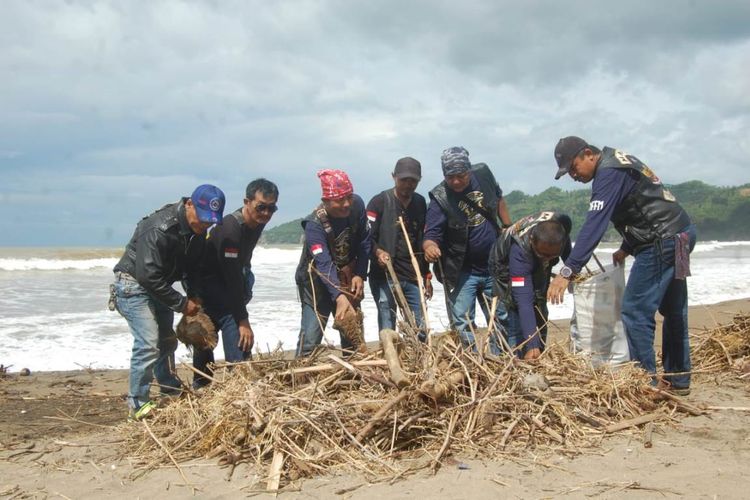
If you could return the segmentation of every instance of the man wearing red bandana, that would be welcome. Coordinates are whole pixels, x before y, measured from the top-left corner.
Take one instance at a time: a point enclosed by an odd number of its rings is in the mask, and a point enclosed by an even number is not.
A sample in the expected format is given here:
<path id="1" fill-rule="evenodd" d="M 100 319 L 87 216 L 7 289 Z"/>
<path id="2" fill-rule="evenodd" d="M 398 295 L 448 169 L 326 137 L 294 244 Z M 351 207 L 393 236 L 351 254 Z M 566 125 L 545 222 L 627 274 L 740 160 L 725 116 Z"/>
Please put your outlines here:
<path id="1" fill-rule="evenodd" d="M 370 231 L 363 200 L 353 192 L 353 187 L 346 173 L 340 170 L 322 170 L 317 173 L 321 183 L 322 196 L 320 205 L 302 221 L 304 236 L 302 253 L 295 277 L 302 305 L 301 327 L 296 356 L 308 356 L 322 341 L 323 331 L 332 312 L 339 321 L 358 308 L 364 292 L 364 281 L 366 276 L 370 251 Z M 341 346 L 344 351 L 352 351 L 352 343 L 342 335 Z"/>

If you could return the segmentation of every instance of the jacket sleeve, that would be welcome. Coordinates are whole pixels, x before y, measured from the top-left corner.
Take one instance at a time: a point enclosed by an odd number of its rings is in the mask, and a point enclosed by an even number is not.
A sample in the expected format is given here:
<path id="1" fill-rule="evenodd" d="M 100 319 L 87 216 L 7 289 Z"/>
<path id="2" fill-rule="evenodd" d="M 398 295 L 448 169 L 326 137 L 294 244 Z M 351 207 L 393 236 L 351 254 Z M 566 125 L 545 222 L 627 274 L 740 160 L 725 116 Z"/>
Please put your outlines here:
<path id="1" fill-rule="evenodd" d="M 534 306 L 534 288 L 532 275 L 534 262 L 525 255 L 518 245 L 512 245 L 510 250 L 509 267 L 511 284 L 510 282 L 510 288 L 513 298 L 517 305 L 522 335 L 524 342 L 528 340 L 527 349 L 541 348 L 541 341 L 538 335 L 531 338 L 536 331 L 537 327 Z"/>
<path id="2" fill-rule="evenodd" d="M 334 302 L 341 293 L 338 273 L 328 246 L 328 242 L 326 234 L 323 228 L 318 223 L 308 222 L 304 227 L 306 251 L 309 251 L 313 257 L 314 264 L 317 271 L 322 276 L 318 276 L 313 270 L 313 279 L 317 276 L 324 285 L 328 291 Z"/>
<path id="3" fill-rule="evenodd" d="M 188 299 L 172 287 L 172 283 L 168 281 L 169 272 L 176 265 L 174 254 L 178 250 L 170 238 L 165 237 L 164 233 L 158 228 L 152 227 L 139 236 L 136 245 L 136 281 L 158 300 L 175 312 L 182 312 Z"/>

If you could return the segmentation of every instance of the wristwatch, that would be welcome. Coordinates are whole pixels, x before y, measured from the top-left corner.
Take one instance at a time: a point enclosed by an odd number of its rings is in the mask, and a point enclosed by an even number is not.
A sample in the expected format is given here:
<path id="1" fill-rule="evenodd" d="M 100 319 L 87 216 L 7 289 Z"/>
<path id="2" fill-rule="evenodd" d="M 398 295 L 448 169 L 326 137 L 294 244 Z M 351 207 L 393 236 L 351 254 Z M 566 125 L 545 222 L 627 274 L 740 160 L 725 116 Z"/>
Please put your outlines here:
<path id="1" fill-rule="evenodd" d="M 573 272 L 571 268 L 567 266 L 563 266 L 560 270 L 559 273 L 560 276 L 568 280 L 570 280 L 574 273 Z"/>

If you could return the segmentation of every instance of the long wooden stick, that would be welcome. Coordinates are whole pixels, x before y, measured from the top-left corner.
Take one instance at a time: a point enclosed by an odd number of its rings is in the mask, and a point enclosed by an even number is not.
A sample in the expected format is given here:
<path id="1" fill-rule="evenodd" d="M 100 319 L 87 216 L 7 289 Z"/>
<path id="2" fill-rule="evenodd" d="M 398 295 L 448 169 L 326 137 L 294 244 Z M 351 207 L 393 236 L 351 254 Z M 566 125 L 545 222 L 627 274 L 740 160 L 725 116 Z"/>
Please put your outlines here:
<path id="1" fill-rule="evenodd" d="M 392 285 L 392 289 L 397 302 L 400 307 L 404 317 L 409 325 L 416 331 L 418 328 L 414 315 L 406 299 L 401 286 L 390 259 L 386 261 L 386 268 L 390 276 Z"/>
<path id="2" fill-rule="evenodd" d="M 655 420 L 665 415 L 661 412 L 655 412 L 629 419 L 610 425 L 605 428 L 605 433 L 612 433 L 632 427 L 641 425 Z"/>
<path id="3" fill-rule="evenodd" d="M 428 345 L 431 345 L 431 340 L 429 320 L 424 292 L 424 281 L 423 281 L 420 267 L 415 255 L 402 217 L 399 217 L 398 221 L 401 227 L 408 250 L 410 254 L 412 265 L 414 267 L 415 273 L 417 279 L 420 296 L 420 304 L 421 304 L 424 326 L 427 337 Z"/>
<path id="4" fill-rule="evenodd" d="M 374 428 L 382 418 L 386 416 L 391 409 L 408 397 L 410 393 L 406 391 L 403 391 L 380 408 L 371 418 L 364 428 L 362 428 L 355 438 L 357 441 L 362 442 L 374 429 Z"/>

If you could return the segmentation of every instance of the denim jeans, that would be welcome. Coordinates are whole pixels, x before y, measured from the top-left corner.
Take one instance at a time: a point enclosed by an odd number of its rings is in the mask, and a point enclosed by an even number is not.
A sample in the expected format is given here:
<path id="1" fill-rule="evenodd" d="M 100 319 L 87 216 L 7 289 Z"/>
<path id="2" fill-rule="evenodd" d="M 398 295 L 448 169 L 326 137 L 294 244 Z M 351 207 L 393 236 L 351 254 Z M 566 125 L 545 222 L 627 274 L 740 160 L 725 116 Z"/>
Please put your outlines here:
<path id="1" fill-rule="evenodd" d="M 207 305 L 203 309 L 211 319 L 215 326 L 217 331 L 221 330 L 221 336 L 225 361 L 232 363 L 244 361 L 250 358 L 251 354 L 251 350 L 243 351 L 238 345 L 240 338 L 239 327 L 232 314 L 216 310 Z M 213 349 L 205 349 L 203 350 L 194 350 L 193 355 L 193 366 L 204 373 L 212 376 L 213 372 L 207 364 L 215 362 Z M 194 375 L 193 388 L 199 388 L 208 385 L 210 380 L 197 373 Z"/>
<path id="2" fill-rule="evenodd" d="M 459 275 L 456 286 L 449 295 L 450 312 L 455 329 L 458 333 L 464 347 L 476 350 L 476 342 L 470 327 L 474 324 L 477 299 L 489 325 L 489 306 L 492 300 L 492 278 L 488 275 L 478 275 L 462 271 Z M 489 347 L 492 354 L 499 355 L 502 350 L 496 333 L 501 332 L 512 348 L 517 345 L 518 339 L 507 336 L 510 330 L 508 315 L 503 304 L 499 301 L 496 310 L 493 334 L 489 340 Z"/>
<path id="3" fill-rule="evenodd" d="M 688 305 L 686 280 L 674 279 L 674 257 L 675 241 L 670 238 L 648 247 L 637 254 L 628 279 L 624 294 L 622 306 L 622 318 L 626 333 L 631 359 L 638 362 L 642 368 L 652 374 L 656 373 L 655 351 L 653 346 L 655 334 L 655 314 L 657 310 L 663 315 L 662 340 L 663 364 L 666 380 L 676 388 L 687 388 L 690 384 L 690 374 L 669 375 L 670 373 L 689 372 L 691 368 L 688 328 Z M 696 243 L 696 227 L 692 225 L 686 229 L 690 238 L 690 252 Z"/>
<path id="4" fill-rule="evenodd" d="M 376 304 L 378 312 L 378 326 L 379 330 L 388 329 L 396 330 L 396 302 L 390 284 L 390 280 L 371 277 L 369 281 L 371 293 Z M 423 327 L 423 321 L 419 288 L 417 284 L 405 280 L 399 282 L 409 307 L 414 315 L 416 323 L 419 327 Z"/>
<path id="5" fill-rule="evenodd" d="M 330 315 L 335 313 L 335 304 L 328 293 L 321 287 L 316 288 L 316 294 L 315 301 L 317 305 L 317 315 L 313 305 L 311 293 L 305 291 L 303 286 L 298 288 L 302 303 L 301 325 L 296 352 L 297 357 L 309 355 L 317 346 L 321 344 L 323 336 L 323 330 L 326 326 Z M 344 335 L 340 336 L 342 350 L 346 351 L 353 352 L 353 345 Z"/>
<path id="6" fill-rule="evenodd" d="M 174 373 L 174 355 L 177 345 L 177 341 L 173 328 L 174 312 L 152 296 L 133 278 L 125 275 L 119 275 L 115 281 L 116 306 L 118 311 L 126 320 L 134 340 L 130 364 L 128 402 L 130 407 L 136 409 L 150 400 L 149 392 L 151 383 L 155 376 L 163 394 L 175 393 L 180 389 L 181 383 Z"/>

